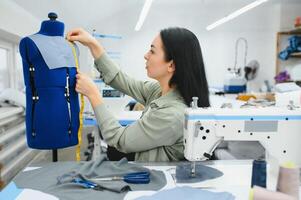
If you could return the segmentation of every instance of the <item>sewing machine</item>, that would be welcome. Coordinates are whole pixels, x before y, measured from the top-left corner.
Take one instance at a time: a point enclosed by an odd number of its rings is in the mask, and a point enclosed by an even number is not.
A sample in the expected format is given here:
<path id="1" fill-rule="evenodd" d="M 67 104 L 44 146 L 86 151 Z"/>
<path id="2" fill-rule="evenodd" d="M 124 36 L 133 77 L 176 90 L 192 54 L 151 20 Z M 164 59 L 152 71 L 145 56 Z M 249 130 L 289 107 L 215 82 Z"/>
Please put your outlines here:
<path id="1" fill-rule="evenodd" d="M 191 108 L 186 109 L 185 113 L 184 136 L 184 157 L 190 161 L 200 161 L 209 159 L 215 149 L 221 141 L 258 141 L 262 144 L 266 151 L 266 157 L 268 160 L 274 158 L 280 163 L 291 161 L 301 167 L 301 158 L 300 154 L 301 146 L 301 109 L 293 107 L 276 107 L 254 108 L 197 108 L 197 100 L 195 97 Z M 192 169 L 192 174 L 194 173 L 194 169 Z"/>

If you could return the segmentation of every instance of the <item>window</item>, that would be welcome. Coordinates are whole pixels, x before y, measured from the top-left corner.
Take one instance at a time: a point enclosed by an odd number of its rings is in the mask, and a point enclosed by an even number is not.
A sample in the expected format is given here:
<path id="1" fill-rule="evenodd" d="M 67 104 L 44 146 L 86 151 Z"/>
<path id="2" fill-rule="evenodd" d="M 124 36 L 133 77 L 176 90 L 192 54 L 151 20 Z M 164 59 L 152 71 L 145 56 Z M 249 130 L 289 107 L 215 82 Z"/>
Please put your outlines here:
<path id="1" fill-rule="evenodd" d="M 5 89 L 8 88 L 14 88 L 19 90 L 20 91 L 24 91 L 23 69 L 21 56 L 20 55 L 18 47 L 18 44 L 14 43 L 8 42 L 5 40 L 1 40 L 1 37 L 0 39 L 0 92 Z"/>
<path id="2" fill-rule="evenodd" d="M 18 89 L 20 91 L 24 91 L 25 87 L 23 76 L 23 68 L 21 54 L 20 56 L 19 50 L 16 50 L 16 58 L 15 56 L 16 61 L 15 78 L 16 89 Z M 18 49 L 17 47 L 16 49 Z"/>
<path id="3" fill-rule="evenodd" d="M 0 45 L 0 92 L 4 89 L 10 86 L 10 82 L 8 74 L 9 74 L 8 67 L 8 50 L 3 48 Z"/>

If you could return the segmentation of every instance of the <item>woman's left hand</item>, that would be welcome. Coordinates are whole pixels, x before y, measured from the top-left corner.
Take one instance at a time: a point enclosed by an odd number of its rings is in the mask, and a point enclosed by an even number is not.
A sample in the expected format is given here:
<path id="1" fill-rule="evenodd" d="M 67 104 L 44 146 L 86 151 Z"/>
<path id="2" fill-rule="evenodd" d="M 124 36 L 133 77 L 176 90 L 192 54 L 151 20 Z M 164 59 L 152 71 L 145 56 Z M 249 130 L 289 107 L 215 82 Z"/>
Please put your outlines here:
<path id="1" fill-rule="evenodd" d="M 75 90 L 79 93 L 80 93 L 87 97 L 90 101 L 93 107 L 94 107 L 102 103 L 103 103 L 103 99 L 101 98 L 100 93 L 96 85 L 91 78 L 81 72 L 78 71 L 77 75 L 76 76 L 76 86 Z"/>

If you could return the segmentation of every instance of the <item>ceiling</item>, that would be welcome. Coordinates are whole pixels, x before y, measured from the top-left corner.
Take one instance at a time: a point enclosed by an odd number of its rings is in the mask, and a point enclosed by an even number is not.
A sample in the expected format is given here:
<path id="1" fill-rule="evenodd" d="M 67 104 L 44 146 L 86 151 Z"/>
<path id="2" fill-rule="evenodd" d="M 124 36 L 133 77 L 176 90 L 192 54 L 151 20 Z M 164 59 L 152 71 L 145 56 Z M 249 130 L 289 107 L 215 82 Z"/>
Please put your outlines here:
<path id="1" fill-rule="evenodd" d="M 25 0 L 12 0 L 17 4 L 29 12 L 39 20 L 46 20 L 48 12 L 56 12 L 59 16 L 58 20 L 62 21 L 67 24 L 67 28 L 76 27 L 103 29 L 110 25 L 118 26 L 126 24 L 126 28 L 132 31 L 136 23 L 145 0 L 91 0 L 87 1 L 79 0 Z M 153 0 L 153 4 L 148 15 L 147 20 L 156 19 L 151 22 L 155 24 L 158 17 L 161 20 L 167 19 L 171 15 L 179 17 L 187 18 L 187 21 L 194 21 L 196 16 L 198 16 L 198 22 L 199 26 L 205 26 L 222 17 L 254 1 L 255 0 L 171 0 Z M 292 2 L 300 2 L 300 0 L 271 0 L 266 3 L 266 5 L 278 4 L 285 1 L 285 3 Z M 176 23 L 176 21 L 172 22 L 169 18 L 169 23 Z"/>
<path id="2" fill-rule="evenodd" d="M 42 0 L 44 1 L 36 0 L 14 0 L 18 5 L 22 7 L 40 20 L 44 20 L 47 19 L 47 14 L 50 12 L 56 12 L 58 15 L 58 20 L 64 21 L 67 24 L 72 24 L 72 26 L 86 26 L 98 19 L 106 18 L 130 7 L 142 7 L 144 1 L 134 0 L 129 1 L 125 0 L 114 0 L 110 1 L 98 0 L 85 1 L 79 0 Z"/>

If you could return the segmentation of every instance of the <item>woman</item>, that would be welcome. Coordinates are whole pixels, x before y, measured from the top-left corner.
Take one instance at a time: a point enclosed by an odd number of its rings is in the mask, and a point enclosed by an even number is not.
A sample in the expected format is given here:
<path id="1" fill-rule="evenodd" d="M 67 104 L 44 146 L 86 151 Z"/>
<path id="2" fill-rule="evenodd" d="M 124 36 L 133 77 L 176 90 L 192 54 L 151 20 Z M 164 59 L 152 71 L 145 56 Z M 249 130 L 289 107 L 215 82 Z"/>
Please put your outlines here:
<path id="1" fill-rule="evenodd" d="M 113 146 L 120 151 L 126 153 L 135 152 L 135 161 L 178 161 L 184 159 L 183 149 L 184 109 L 189 106 L 193 96 L 199 97 L 198 106 L 203 107 L 209 107 L 208 89 L 204 66 L 200 46 L 197 38 L 193 33 L 186 29 L 182 28 L 169 28 L 163 30 L 156 36 L 151 45 L 150 49 L 145 55 L 147 75 L 151 78 L 157 80 L 157 82 L 147 81 L 137 81 L 131 78 L 119 70 L 115 63 L 110 60 L 100 43 L 87 32 L 82 29 L 75 29 L 70 31 L 67 35 L 67 39 L 71 41 L 78 41 L 89 48 L 95 60 L 96 67 L 103 77 L 105 83 L 122 92 L 132 97 L 145 106 L 145 109 L 141 118 L 134 123 L 126 127 L 122 127 L 118 122 L 106 108 L 96 86 L 91 79 L 81 73 L 77 73 L 77 78 L 76 91 L 88 97 L 92 105 L 103 136 L 108 145 Z"/>

